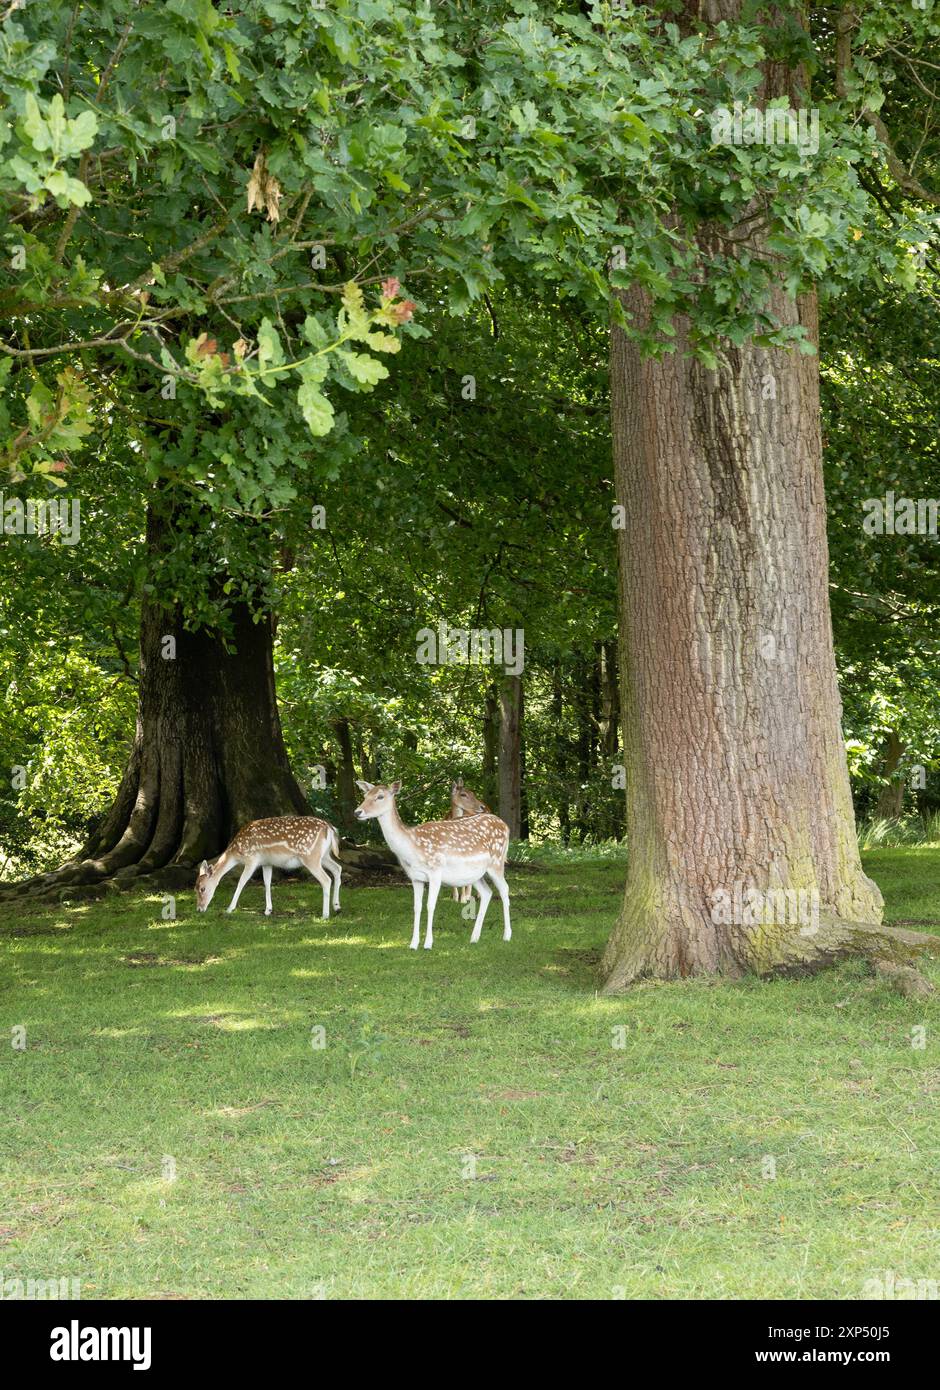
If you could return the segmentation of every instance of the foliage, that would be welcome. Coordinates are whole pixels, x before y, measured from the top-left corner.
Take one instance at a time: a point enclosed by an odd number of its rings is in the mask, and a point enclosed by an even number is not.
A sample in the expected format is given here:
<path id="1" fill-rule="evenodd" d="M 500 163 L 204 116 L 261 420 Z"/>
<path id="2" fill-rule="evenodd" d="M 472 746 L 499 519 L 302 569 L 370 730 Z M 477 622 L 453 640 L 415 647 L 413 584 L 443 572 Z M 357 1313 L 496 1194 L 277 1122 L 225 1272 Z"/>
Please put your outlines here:
<path id="1" fill-rule="evenodd" d="M 449 0 L 338 0 L 321 10 L 296 0 L 251 0 L 231 11 L 197 0 L 86 7 L 53 1 L 6 9 L 0 31 L 0 195 L 6 215 L 0 277 L 0 442 L 13 498 L 65 493 L 83 503 L 82 553 L 2 537 L 3 625 L 12 638 L 2 689 L 51 642 L 72 651 L 91 691 L 120 695 L 93 746 L 77 739 L 52 839 L 33 814 L 5 818 L 6 850 L 43 864 L 104 802 L 130 731 L 117 729 L 135 678 L 134 612 L 142 596 L 182 605 L 187 626 L 226 629 L 231 603 L 280 613 L 278 666 L 288 744 L 300 768 L 336 762 L 336 719 L 352 720 L 357 754 L 432 787 L 414 808 L 433 815 L 450 770 L 482 776 L 480 718 L 490 672 L 416 666 L 414 632 L 436 622 L 524 627 L 527 635 L 529 799 L 535 833 L 560 834 L 563 797 L 580 813 L 586 838 L 610 836 L 618 804 L 607 763 L 584 758 L 583 665 L 613 633 L 614 583 L 603 359 L 613 291 L 637 283 L 652 295 L 652 326 L 636 331 L 649 352 L 670 350 L 673 317 L 687 312 L 703 360 L 752 334 L 779 341 L 765 305 L 771 279 L 824 289 L 836 634 L 859 775 L 875 780 L 889 710 L 920 760 L 935 765 L 933 581 L 924 585 L 925 547 L 858 547 L 850 518 L 859 489 L 935 458 L 934 227 L 923 202 L 886 177 L 883 144 L 864 133 L 864 112 L 884 114 L 903 154 L 930 176 L 937 153 L 909 72 L 937 55 L 934 13 L 892 4 L 858 16 L 851 69 L 839 78 L 829 18 L 764 26 L 758 10 L 731 25 L 679 27 L 658 7 Z M 812 69 L 820 148 L 716 142 L 709 115 L 752 99 L 766 52 Z M 64 736 L 57 707 L 69 678 L 34 693 L 32 736 L 16 711 L 7 728 L 8 767 Z M 147 508 L 165 519 L 167 544 L 155 555 L 144 544 Z M 728 240 L 752 214 L 755 248 Z M 327 530 L 310 532 L 312 506 L 326 506 Z M 459 391 L 469 373 L 479 386 L 472 405 Z M 551 687 L 561 664 L 562 717 Z M 919 635 L 906 644 L 898 613 Z"/>

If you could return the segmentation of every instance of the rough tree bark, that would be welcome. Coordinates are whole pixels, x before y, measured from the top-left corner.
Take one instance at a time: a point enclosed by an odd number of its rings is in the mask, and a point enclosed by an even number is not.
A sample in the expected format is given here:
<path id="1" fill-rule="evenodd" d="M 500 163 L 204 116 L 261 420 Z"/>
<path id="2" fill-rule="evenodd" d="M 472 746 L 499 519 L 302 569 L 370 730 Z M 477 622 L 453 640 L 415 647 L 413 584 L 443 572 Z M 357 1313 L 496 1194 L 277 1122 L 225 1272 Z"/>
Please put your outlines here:
<path id="1" fill-rule="evenodd" d="M 611 993 L 643 975 L 672 976 L 749 968 L 764 972 L 798 960 L 809 966 L 822 944 L 795 924 L 755 927 L 712 920 L 721 893 L 782 888 L 818 892 L 820 912 L 848 922 L 880 922 L 882 895 L 861 870 L 842 737 L 827 589 L 828 560 L 821 464 L 817 363 L 815 357 L 756 348 L 728 349 L 717 373 L 684 355 L 686 325 L 678 323 L 679 351 L 659 361 L 642 360 L 621 331 L 613 331 L 611 360 L 612 416 L 618 499 L 626 508 L 626 529 L 620 533 L 623 734 L 627 774 L 629 871 L 622 915 L 604 955 L 605 989 Z M 798 306 L 780 294 L 772 306 L 785 322 L 801 321 L 816 339 L 815 302 L 807 297 Z M 648 309 L 642 291 L 625 295 L 628 311 L 642 318 Z"/>
<path id="2" fill-rule="evenodd" d="M 629 870 L 622 913 L 602 960 L 606 992 L 617 992 L 642 976 L 670 977 L 721 971 L 808 971 L 854 952 L 906 960 L 924 941 L 880 927 L 882 895 L 861 869 L 842 734 L 827 588 L 828 559 L 821 463 L 817 359 L 794 351 L 730 348 L 716 373 L 684 355 L 686 325 L 679 322 L 679 351 L 659 361 L 642 360 L 621 331 L 613 332 L 611 361 L 612 413 L 618 500 L 626 507 L 626 530 L 620 533 L 621 687 L 628 807 Z M 768 922 L 725 921 L 720 905 L 734 899 L 736 890 L 788 890 L 818 895 L 818 923 L 779 908 L 781 899 L 769 899 Z M 777 292 L 772 306 L 783 322 L 801 321 L 816 341 L 816 305 L 811 296 L 796 304 Z M 648 308 L 642 291 L 625 295 L 628 311 L 642 319 Z"/>

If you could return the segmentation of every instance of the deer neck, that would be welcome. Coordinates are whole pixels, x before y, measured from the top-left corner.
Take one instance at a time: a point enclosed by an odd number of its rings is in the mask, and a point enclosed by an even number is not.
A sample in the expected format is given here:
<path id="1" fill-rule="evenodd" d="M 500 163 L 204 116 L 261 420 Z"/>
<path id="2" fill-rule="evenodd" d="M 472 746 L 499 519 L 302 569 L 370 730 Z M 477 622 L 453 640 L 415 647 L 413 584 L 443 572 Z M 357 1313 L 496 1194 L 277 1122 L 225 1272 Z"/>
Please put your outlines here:
<path id="1" fill-rule="evenodd" d="M 392 807 L 377 819 L 388 847 L 399 857 L 403 854 L 407 855 L 414 851 L 414 843 L 410 829 L 402 822 L 396 803 Z"/>

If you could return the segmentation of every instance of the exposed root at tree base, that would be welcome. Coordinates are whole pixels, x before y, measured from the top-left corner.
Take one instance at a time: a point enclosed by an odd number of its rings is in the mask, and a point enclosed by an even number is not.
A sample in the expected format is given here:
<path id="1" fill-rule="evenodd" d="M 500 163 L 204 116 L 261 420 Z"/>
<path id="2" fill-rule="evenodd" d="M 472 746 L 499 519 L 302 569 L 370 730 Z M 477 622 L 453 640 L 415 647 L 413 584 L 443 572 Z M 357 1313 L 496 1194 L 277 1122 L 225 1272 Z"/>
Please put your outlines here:
<path id="1" fill-rule="evenodd" d="M 850 958 L 868 959 L 879 976 L 910 996 L 924 997 L 934 989 L 914 967 L 921 954 L 940 954 L 940 937 L 875 923 L 854 922 L 833 917 L 822 917 L 818 926 L 792 929 L 776 927 L 735 928 L 737 934 L 728 951 L 722 951 L 720 965 L 713 969 L 657 968 L 657 961 L 647 956 L 619 957 L 609 964 L 601 993 L 606 996 L 621 994 L 643 979 L 679 979 L 697 975 L 717 975 L 733 978 L 750 973 L 765 978 L 810 976 Z"/>
<path id="2" fill-rule="evenodd" d="M 924 952 L 940 952 L 940 938 L 878 923 L 853 922 L 833 917 L 822 917 L 818 927 L 806 927 L 787 932 L 777 929 L 755 940 L 755 951 L 741 963 L 761 976 L 780 976 L 813 974 L 842 960 L 854 957 L 881 960 L 899 966 L 911 966 Z"/>

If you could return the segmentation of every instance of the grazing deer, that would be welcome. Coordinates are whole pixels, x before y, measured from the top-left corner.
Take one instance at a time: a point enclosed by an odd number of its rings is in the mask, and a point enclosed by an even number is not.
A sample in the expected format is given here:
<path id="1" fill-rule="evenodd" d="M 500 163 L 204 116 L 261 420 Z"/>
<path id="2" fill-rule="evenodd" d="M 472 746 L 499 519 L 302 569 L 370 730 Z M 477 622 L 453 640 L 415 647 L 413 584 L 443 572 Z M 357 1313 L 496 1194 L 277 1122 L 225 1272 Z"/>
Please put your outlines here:
<path id="1" fill-rule="evenodd" d="M 448 818 L 452 820 L 490 812 L 490 808 L 477 797 L 469 788 L 465 787 L 461 776 L 451 786 L 451 804 Z M 471 886 L 467 885 L 462 888 L 453 888 L 453 899 L 462 903 L 468 902 L 472 894 Z"/>
<path id="2" fill-rule="evenodd" d="M 329 918 L 331 879 L 325 870 L 332 876 L 333 909 L 338 912 L 341 875 L 341 866 L 335 857 L 339 852 L 339 839 L 336 829 L 329 823 L 317 817 L 287 816 L 254 821 L 239 831 L 211 868 L 206 860 L 201 863 L 196 885 L 197 908 L 201 913 L 207 909 L 222 877 L 238 864 L 244 866 L 228 911 L 234 911 L 243 889 L 260 865 L 263 871 L 266 904 L 265 915 L 272 913 L 271 887 L 273 866 L 289 869 L 305 866 L 323 888 L 323 918 Z"/>
<path id="3" fill-rule="evenodd" d="M 427 923 L 424 947 L 429 950 L 433 944 L 433 916 L 441 885 L 460 887 L 473 884 L 481 899 L 470 940 L 475 943 L 479 940 L 483 921 L 492 892 L 486 877 L 492 880 L 502 900 L 504 920 L 503 941 L 511 940 L 508 887 L 504 873 L 510 828 L 499 818 L 487 813 L 426 823 L 408 828 L 401 819 L 395 802 L 402 782 L 386 786 L 356 780 L 365 797 L 354 813 L 358 820 L 377 819 L 385 839 L 412 883 L 414 896 L 414 926 L 410 947 L 418 949 L 424 885 L 428 884 Z"/>

